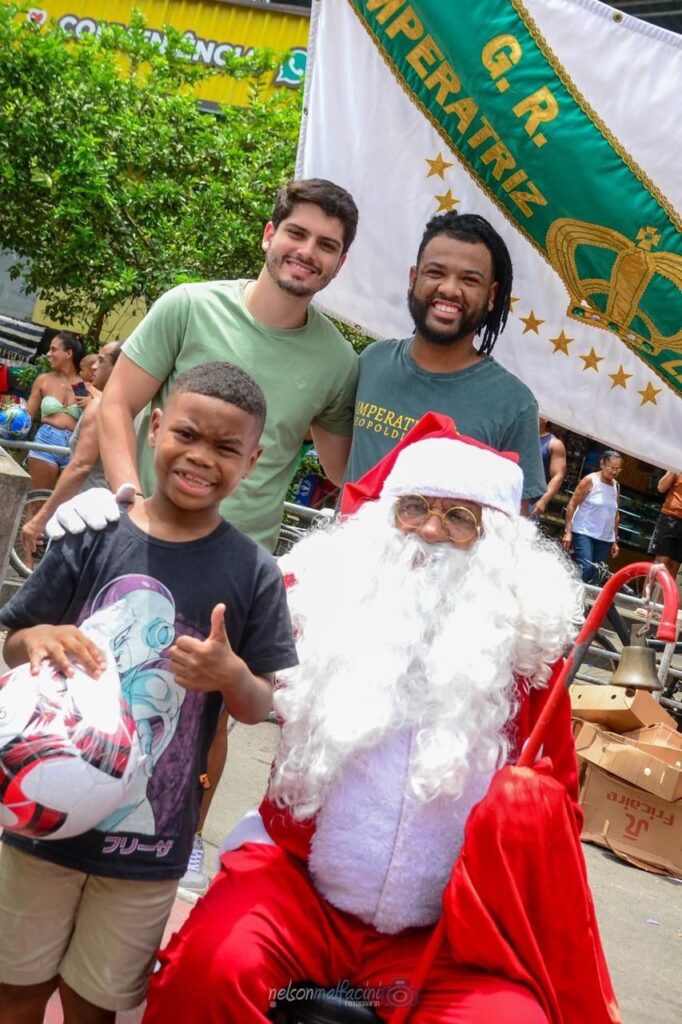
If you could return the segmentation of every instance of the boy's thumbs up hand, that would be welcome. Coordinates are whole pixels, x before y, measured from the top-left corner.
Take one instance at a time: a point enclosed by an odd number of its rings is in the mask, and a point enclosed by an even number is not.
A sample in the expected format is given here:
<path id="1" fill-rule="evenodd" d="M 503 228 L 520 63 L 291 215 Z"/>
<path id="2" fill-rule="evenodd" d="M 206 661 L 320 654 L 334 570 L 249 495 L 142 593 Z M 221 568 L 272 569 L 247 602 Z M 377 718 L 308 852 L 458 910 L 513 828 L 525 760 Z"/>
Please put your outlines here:
<path id="1" fill-rule="evenodd" d="M 249 671 L 244 661 L 235 654 L 230 644 L 225 625 L 226 605 L 217 604 L 211 614 L 211 623 L 209 635 L 205 640 L 182 635 L 170 649 L 169 655 L 176 682 L 188 690 L 199 691 L 228 691 L 234 687 L 240 687 Z"/>
<path id="2" fill-rule="evenodd" d="M 226 604 L 217 604 L 211 614 L 211 627 L 209 635 L 206 642 L 212 641 L 221 644 L 225 644 L 231 650 L 226 630 L 225 618 L 226 612 Z"/>

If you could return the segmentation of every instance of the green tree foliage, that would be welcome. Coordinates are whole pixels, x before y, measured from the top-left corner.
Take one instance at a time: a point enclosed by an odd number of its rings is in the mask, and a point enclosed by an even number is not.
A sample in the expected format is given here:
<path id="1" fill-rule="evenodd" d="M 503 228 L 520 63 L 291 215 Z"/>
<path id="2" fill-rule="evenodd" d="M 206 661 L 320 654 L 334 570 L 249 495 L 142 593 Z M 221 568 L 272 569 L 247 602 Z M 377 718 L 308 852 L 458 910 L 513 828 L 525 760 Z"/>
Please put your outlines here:
<path id="1" fill-rule="evenodd" d="M 339 320 L 332 318 L 334 324 L 344 336 L 351 344 L 358 355 L 375 339 L 363 333 L 359 326 L 354 326 Z"/>
<path id="2" fill-rule="evenodd" d="M 147 41 L 143 16 L 135 12 L 128 30 L 110 26 L 99 36 L 70 37 L 54 24 L 39 29 L 16 6 L 0 5 L 0 246 L 19 256 L 13 272 L 44 298 L 48 314 L 62 324 L 85 323 L 90 339 L 98 338 L 105 316 L 122 302 L 137 298 L 147 307 L 167 288 L 186 280 L 254 275 L 261 263 L 260 232 L 271 211 L 274 191 L 293 171 L 300 112 L 300 91 L 279 90 L 273 98 L 262 97 L 278 59 L 264 50 L 246 58 L 233 57 L 224 73 L 193 65 L 181 33 L 166 27 L 168 44 L 163 50 Z M 250 101 L 245 107 L 226 106 L 217 114 L 202 113 L 197 104 L 196 85 L 216 72 L 251 78 Z"/>

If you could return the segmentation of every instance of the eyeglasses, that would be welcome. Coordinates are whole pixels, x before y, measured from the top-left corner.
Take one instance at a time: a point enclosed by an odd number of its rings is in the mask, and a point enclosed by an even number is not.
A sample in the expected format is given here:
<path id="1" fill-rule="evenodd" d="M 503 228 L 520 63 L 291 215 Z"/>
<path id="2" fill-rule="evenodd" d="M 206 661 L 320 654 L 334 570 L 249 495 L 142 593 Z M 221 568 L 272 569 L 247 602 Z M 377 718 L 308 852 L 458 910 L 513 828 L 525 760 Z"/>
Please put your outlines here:
<path id="1" fill-rule="evenodd" d="M 399 498 L 396 504 L 395 514 L 398 521 L 404 526 L 411 529 L 416 529 L 424 525 L 430 517 L 435 515 L 441 519 L 443 529 L 449 539 L 458 543 L 465 543 L 470 542 L 480 537 L 481 527 L 474 513 L 468 508 L 455 505 L 443 511 L 430 507 L 426 499 L 420 495 L 404 495 Z"/>

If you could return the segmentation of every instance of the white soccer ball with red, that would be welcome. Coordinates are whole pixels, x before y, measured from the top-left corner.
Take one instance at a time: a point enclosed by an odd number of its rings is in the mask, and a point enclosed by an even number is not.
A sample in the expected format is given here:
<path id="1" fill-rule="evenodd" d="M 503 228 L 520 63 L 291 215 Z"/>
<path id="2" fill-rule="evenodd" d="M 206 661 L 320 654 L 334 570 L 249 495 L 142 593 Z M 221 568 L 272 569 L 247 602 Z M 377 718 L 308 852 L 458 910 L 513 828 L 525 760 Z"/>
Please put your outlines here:
<path id="1" fill-rule="evenodd" d="M 141 761 L 135 724 L 128 704 L 123 695 L 115 665 L 110 663 L 104 673 L 95 680 L 75 665 L 73 676 L 67 677 L 44 661 L 38 675 L 32 677 L 29 665 L 21 665 L 0 678 L 0 827 L 35 839 L 59 839 L 80 835 L 100 823 L 124 801 Z"/>

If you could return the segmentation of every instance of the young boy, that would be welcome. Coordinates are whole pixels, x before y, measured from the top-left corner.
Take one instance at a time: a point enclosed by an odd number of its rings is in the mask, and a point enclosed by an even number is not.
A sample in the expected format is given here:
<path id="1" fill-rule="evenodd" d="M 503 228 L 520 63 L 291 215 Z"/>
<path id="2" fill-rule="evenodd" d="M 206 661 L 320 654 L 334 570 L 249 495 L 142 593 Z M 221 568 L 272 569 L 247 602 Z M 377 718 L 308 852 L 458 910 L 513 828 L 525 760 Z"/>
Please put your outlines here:
<path id="1" fill-rule="evenodd" d="M 149 430 L 157 482 L 153 495 L 103 531 L 68 536 L 51 547 L 36 572 L 0 614 L 0 623 L 10 630 L 3 653 L 9 666 L 29 661 L 35 673 L 45 657 L 68 674 L 74 660 L 95 676 L 103 669 L 102 654 L 76 627 L 90 614 L 115 603 L 125 608 L 125 623 L 111 639 L 125 693 L 132 709 L 146 763 L 123 807 L 87 834 L 68 840 L 31 840 L 5 831 L 0 856 L 0 1024 L 40 1024 L 48 998 L 58 986 L 67 1024 L 110 1024 L 117 1011 L 135 1007 L 144 998 L 147 976 L 189 856 L 201 799 L 197 784 L 223 702 L 236 720 L 256 724 L 270 712 L 273 672 L 297 663 L 281 576 L 273 557 L 221 518 L 218 506 L 251 470 L 262 452 L 258 444 L 265 417 L 264 393 L 245 372 L 225 362 L 210 362 L 179 374 L 164 410 L 155 410 Z"/>
<path id="2" fill-rule="evenodd" d="M 94 384 L 94 376 L 97 365 L 97 355 L 93 353 L 89 353 L 84 356 L 81 361 L 79 371 L 82 380 L 89 386 Z"/>

